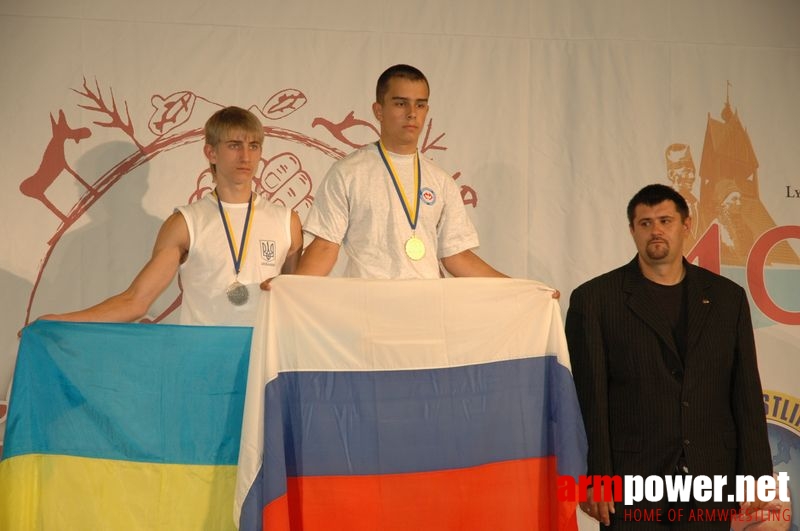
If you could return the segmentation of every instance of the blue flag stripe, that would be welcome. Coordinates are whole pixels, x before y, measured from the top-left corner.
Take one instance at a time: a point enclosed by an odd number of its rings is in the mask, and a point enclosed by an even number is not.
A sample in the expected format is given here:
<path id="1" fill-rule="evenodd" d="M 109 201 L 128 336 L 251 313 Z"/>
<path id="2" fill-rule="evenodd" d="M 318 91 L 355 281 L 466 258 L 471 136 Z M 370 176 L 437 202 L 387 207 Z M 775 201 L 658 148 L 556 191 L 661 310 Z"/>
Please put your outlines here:
<path id="1" fill-rule="evenodd" d="M 585 438 L 570 372 L 551 355 L 453 368 L 371 372 L 285 372 L 266 385 L 265 438 L 265 467 L 271 469 L 263 499 L 268 502 L 283 494 L 286 488 L 278 469 L 285 467 L 286 476 L 363 475 L 407 473 L 462 468 L 509 460 L 558 455 L 559 473 L 577 476 L 585 467 Z M 270 461 L 270 456 L 281 456 L 286 457 Z"/>
<path id="2" fill-rule="evenodd" d="M 15 371 L 3 458 L 33 453 L 66 455 L 158 463 L 228 465 L 237 463 L 252 329 L 245 327 L 197 327 L 166 325 L 35 322 L 24 330 Z"/>

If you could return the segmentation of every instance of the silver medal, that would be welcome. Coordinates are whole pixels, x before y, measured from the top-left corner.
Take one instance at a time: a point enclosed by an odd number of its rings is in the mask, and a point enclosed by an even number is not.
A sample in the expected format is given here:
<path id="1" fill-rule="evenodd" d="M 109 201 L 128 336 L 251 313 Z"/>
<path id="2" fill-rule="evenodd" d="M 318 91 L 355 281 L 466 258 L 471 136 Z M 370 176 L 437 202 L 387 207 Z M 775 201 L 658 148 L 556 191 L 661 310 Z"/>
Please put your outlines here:
<path id="1" fill-rule="evenodd" d="M 235 281 L 227 287 L 226 294 L 228 299 L 233 305 L 238 306 L 246 304 L 249 298 L 249 292 L 246 286 L 236 281 Z"/>

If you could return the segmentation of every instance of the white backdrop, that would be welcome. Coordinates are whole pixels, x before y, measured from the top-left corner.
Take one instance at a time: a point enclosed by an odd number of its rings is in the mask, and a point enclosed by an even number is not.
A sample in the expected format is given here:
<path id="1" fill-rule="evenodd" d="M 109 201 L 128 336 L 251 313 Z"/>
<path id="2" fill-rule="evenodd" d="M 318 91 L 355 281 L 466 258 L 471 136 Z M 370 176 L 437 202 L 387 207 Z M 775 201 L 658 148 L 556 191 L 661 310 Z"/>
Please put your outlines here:
<path id="1" fill-rule="evenodd" d="M 541 280 L 562 290 L 564 312 L 571 292 L 579 283 L 628 261 L 635 253 L 624 212 L 628 198 L 646 183 L 668 181 L 665 153 L 671 144 L 689 145 L 697 176 L 691 193 L 708 203 L 705 221 L 718 220 L 722 243 L 734 247 L 739 260 L 723 254 L 721 270 L 753 293 L 752 280 L 766 277 L 767 293 L 756 292 L 752 302 L 776 467 L 800 473 L 800 259 L 800 31 L 800 3 L 794 0 L 622 0 L 594 2 L 586 0 L 413 0 L 402 4 L 356 0 L 276 2 L 107 1 L 37 1 L 0 4 L 0 115 L 4 170 L 0 180 L 3 239 L 1 256 L 0 390 L 9 387 L 20 327 L 43 313 L 81 308 L 125 288 L 148 257 L 159 223 L 207 183 L 199 128 L 218 106 L 237 105 L 255 109 L 267 128 L 262 185 L 304 215 L 328 166 L 335 158 L 376 137 L 370 109 L 377 75 L 391 63 L 411 63 L 425 72 L 431 84 L 431 110 L 421 149 L 455 176 L 481 236 L 480 255 L 509 275 Z M 752 263 L 748 280 L 745 257 L 764 232 L 776 226 L 784 239 L 782 255 L 764 268 Z M 732 182 L 740 197 L 730 219 L 719 211 L 721 181 Z M 153 306 L 153 317 L 167 309 L 178 293 L 175 285 Z M 737 178 L 732 168 L 751 168 Z"/>

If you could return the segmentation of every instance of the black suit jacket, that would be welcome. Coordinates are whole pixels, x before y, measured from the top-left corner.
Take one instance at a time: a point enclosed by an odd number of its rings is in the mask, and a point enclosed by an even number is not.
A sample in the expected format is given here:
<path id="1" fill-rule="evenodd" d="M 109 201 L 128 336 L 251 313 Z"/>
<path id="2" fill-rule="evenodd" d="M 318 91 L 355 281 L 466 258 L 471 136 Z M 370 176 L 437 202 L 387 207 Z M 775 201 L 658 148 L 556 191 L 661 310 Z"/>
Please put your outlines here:
<path id="1" fill-rule="evenodd" d="M 566 333 L 574 378 L 589 442 L 588 469 L 589 475 L 673 475 L 676 462 L 683 451 L 692 475 L 772 475 L 772 465 L 749 306 L 744 290 L 732 281 L 684 261 L 686 270 L 688 323 L 685 359 L 679 354 L 667 321 L 653 300 L 637 261 L 637 257 L 628 264 L 585 283 L 572 292 L 566 322 Z M 735 486 L 733 477 L 728 478 L 729 487 Z"/>

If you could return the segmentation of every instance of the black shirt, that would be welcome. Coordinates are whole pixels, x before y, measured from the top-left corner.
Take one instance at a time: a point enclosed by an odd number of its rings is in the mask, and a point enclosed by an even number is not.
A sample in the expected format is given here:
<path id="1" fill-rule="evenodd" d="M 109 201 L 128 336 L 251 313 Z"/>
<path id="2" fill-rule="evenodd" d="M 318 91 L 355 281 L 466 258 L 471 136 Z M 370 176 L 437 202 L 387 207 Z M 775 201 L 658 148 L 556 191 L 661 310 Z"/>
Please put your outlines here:
<path id="1" fill-rule="evenodd" d="M 650 293 L 657 307 L 661 312 L 668 323 L 672 332 L 674 340 L 680 356 L 684 360 L 687 347 L 687 283 L 684 278 L 679 284 L 671 285 L 664 285 L 653 282 L 649 280 L 647 282 Z"/>

